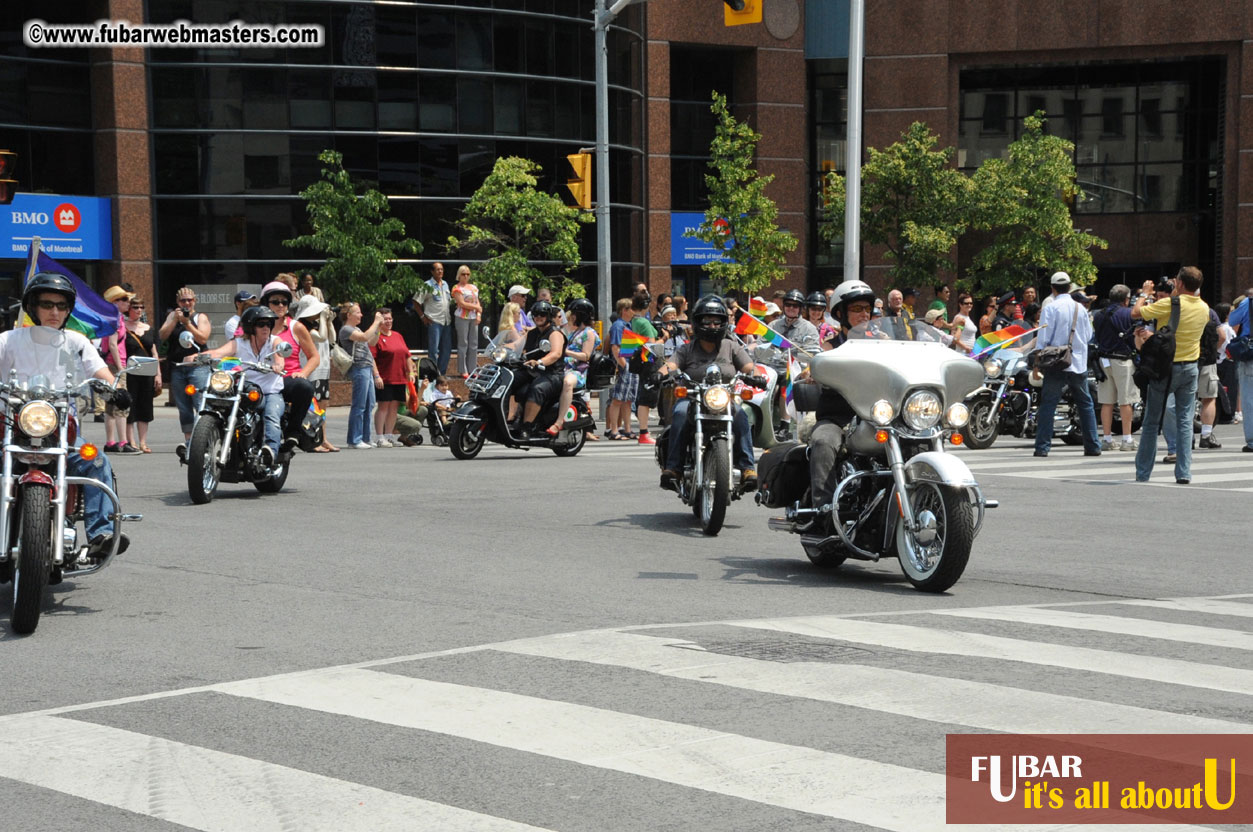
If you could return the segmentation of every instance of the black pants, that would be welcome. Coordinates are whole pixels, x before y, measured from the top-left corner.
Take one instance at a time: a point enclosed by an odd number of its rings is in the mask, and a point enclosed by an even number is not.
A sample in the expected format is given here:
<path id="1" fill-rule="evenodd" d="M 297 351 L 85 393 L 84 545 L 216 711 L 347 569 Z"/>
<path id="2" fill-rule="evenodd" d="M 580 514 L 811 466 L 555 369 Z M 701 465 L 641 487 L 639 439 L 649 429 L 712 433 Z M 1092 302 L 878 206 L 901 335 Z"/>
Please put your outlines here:
<path id="1" fill-rule="evenodd" d="M 536 403 L 540 405 L 541 410 L 549 404 L 559 399 L 564 373 L 550 372 L 536 373 L 534 378 L 517 386 L 514 393 L 520 401 Z"/>
<path id="2" fill-rule="evenodd" d="M 300 430 L 304 416 L 308 411 L 314 397 L 314 386 L 308 379 L 288 375 L 284 380 L 282 395 L 289 408 L 289 415 L 287 421 L 286 436 L 295 436 Z"/>

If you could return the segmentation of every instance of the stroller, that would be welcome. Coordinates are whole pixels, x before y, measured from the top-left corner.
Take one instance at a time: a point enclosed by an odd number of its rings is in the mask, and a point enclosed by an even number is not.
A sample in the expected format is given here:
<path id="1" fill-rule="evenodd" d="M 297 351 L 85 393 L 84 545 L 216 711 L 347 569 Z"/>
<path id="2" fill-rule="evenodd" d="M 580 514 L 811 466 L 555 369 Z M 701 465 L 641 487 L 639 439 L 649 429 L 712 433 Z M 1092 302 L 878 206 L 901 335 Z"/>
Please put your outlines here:
<path id="1" fill-rule="evenodd" d="M 425 424 L 430 435 L 432 444 L 441 447 L 448 445 L 449 438 L 448 429 L 440 420 L 435 408 L 424 404 L 420 405 L 426 408 Z M 423 357 L 417 363 L 417 373 L 419 380 L 432 384 L 440 376 L 436 364 L 428 357 Z M 408 435 L 406 444 L 419 445 L 423 443 L 423 438 L 419 432 Z"/>

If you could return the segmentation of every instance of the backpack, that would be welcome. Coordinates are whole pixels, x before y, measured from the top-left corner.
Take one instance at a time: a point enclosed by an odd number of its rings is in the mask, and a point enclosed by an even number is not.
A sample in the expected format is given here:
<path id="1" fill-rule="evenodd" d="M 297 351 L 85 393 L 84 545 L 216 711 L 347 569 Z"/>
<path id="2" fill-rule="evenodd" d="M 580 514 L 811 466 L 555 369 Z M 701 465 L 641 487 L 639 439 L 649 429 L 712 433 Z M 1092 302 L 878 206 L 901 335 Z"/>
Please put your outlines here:
<path id="1" fill-rule="evenodd" d="M 1158 327 L 1152 336 L 1141 346 L 1139 366 L 1135 373 L 1135 382 L 1139 385 L 1142 379 L 1146 382 L 1167 379 L 1172 372 L 1176 346 L 1175 334 L 1180 316 L 1180 299 L 1176 296 L 1171 299 L 1171 311 L 1168 323 Z"/>
<path id="2" fill-rule="evenodd" d="M 1200 339 L 1200 354 L 1198 364 L 1202 366 L 1217 364 L 1217 349 L 1219 338 L 1217 323 L 1212 316 L 1206 323 Z"/>

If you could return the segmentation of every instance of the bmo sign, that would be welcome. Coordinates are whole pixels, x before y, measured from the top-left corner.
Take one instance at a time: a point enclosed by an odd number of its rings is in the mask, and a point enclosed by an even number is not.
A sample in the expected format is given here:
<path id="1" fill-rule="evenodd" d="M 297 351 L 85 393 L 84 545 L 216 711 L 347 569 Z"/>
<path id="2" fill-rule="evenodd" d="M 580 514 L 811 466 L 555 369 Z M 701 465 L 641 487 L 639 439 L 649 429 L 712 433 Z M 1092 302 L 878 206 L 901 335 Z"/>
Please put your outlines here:
<path id="1" fill-rule="evenodd" d="M 18 193 L 10 206 L 0 206 L 0 259 L 26 257 L 33 237 L 41 237 L 41 250 L 58 259 L 112 260 L 111 199 L 104 198 Z"/>

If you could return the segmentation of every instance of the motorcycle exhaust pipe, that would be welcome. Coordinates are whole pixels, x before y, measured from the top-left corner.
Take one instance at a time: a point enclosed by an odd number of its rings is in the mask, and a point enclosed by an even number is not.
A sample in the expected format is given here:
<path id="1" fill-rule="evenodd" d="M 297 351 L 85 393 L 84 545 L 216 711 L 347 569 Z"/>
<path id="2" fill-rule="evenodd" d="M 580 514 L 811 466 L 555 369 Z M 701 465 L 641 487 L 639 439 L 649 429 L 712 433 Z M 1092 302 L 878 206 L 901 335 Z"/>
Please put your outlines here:
<path id="1" fill-rule="evenodd" d="M 783 532 L 794 533 L 796 525 L 793 521 L 783 517 L 772 517 L 767 520 L 768 528 L 772 531 L 779 531 Z"/>

